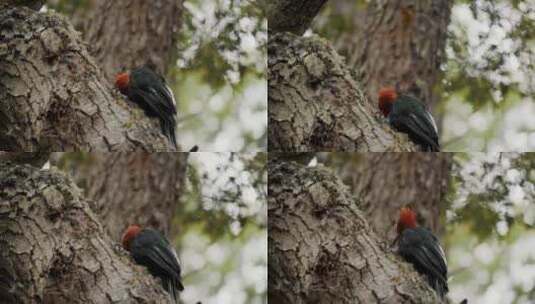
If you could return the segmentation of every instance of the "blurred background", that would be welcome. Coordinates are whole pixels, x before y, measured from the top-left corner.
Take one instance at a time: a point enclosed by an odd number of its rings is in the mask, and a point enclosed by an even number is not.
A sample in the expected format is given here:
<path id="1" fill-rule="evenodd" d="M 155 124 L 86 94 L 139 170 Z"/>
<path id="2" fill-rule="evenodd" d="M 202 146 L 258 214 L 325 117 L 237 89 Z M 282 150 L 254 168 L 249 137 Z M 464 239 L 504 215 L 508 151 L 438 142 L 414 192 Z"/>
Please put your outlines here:
<path id="1" fill-rule="evenodd" d="M 212 1 L 194 0 L 185 0 L 183 4 L 182 22 L 176 46 L 178 58 L 173 62 L 166 79 L 177 99 L 178 115 L 177 139 L 185 151 L 198 144 L 200 151 L 265 151 L 267 147 L 267 96 L 266 63 L 267 22 L 260 8 L 251 0 L 216 0 Z M 48 0 L 43 10 L 54 10 L 67 16 L 77 29 L 82 30 L 84 21 L 88 19 L 88 8 L 94 5 L 95 0 Z"/>
<path id="2" fill-rule="evenodd" d="M 185 270 L 185 283 L 190 286 L 182 295 L 183 303 L 194 303 L 200 299 L 203 304 L 232 303 L 232 304 L 247 303 L 256 304 L 267 303 L 267 154 L 195 153 L 190 155 L 189 170 L 186 190 L 173 221 L 182 228 L 181 234 L 175 241 L 180 250 Z"/>
<path id="3" fill-rule="evenodd" d="M 267 153 L 213 153 L 204 152 L 200 153 L 109 153 L 53 153 L 51 164 L 72 176 L 87 197 L 95 202 L 92 208 L 118 247 L 123 229 L 130 223 L 137 223 L 155 228 L 168 227 L 163 229 L 176 249 L 182 263 L 184 290 L 180 296 L 182 303 L 222 304 L 227 303 L 238 304 L 242 303 L 263 304 L 267 302 Z M 179 198 L 162 207 L 162 201 L 171 198 Z M 128 211 L 116 211 L 122 204 Z M 120 216 L 109 217 L 117 212 Z M 165 225 L 170 218 L 170 226 Z"/>
<path id="4" fill-rule="evenodd" d="M 468 297 L 470 303 L 533 303 L 535 296 L 535 153 L 517 154 L 513 153 L 495 154 L 478 154 L 455 154 L 454 159 L 452 183 L 448 195 L 450 205 L 446 214 L 447 225 L 445 241 L 451 278 L 450 285 L 450 296 L 455 304 Z"/>
<path id="5" fill-rule="evenodd" d="M 535 151 L 535 145 L 535 54 L 535 2 L 531 0 L 480 0 L 476 1 L 454 0 L 448 32 L 445 63 L 440 67 L 443 72 L 441 82 L 433 89 L 441 99 L 433 111 L 436 119 L 439 123 L 442 151 L 496 151 Z M 369 2 L 365 0 L 332 0 L 326 4 L 308 34 L 316 33 L 332 42 L 341 55 L 348 57 L 347 46 L 353 44 L 355 37 L 354 32 L 362 26 L 364 13 Z"/>
<path id="6" fill-rule="evenodd" d="M 180 57 L 177 61 L 175 85 L 183 115 L 178 127 L 181 140 L 186 148 L 198 144 L 204 151 L 267 151 L 267 81 L 266 77 L 267 59 L 267 19 L 262 16 L 261 9 L 251 0 L 217 0 L 213 1 L 189 0 L 184 2 L 185 12 L 185 20 L 178 44 Z"/>

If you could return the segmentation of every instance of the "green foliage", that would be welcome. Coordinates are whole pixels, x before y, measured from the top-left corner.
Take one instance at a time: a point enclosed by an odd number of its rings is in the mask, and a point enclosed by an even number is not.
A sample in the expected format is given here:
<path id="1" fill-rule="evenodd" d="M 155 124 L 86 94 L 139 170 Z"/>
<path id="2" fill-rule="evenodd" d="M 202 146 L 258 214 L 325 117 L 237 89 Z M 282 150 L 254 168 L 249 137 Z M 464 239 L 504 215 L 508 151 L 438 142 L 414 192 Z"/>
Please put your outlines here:
<path id="1" fill-rule="evenodd" d="M 486 239 L 491 236 L 495 234 L 495 227 L 499 219 L 499 217 L 494 210 L 490 209 L 486 202 L 482 202 L 475 198 L 468 203 L 468 204 L 457 213 L 457 215 L 463 223 L 468 224 L 470 231 L 480 239 Z"/>
<path id="2" fill-rule="evenodd" d="M 240 153 L 190 153 L 187 188 L 178 206 L 174 221 L 181 229 L 176 241 L 180 248 L 185 265 L 185 286 L 203 286 L 192 293 L 182 295 L 185 302 L 204 302 L 208 300 L 219 303 L 267 303 L 267 226 L 267 153 L 248 154 Z M 232 300 L 224 301 L 220 294 L 231 295 Z"/>
<path id="3" fill-rule="evenodd" d="M 535 131 L 532 127 L 528 127 L 527 118 L 520 117 L 516 122 L 507 119 L 507 113 L 514 111 L 527 115 L 534 115 L 526 111 L 515 110 L 520 108 L 533 110 L 525 105 L 531 103 L 535 90 L 535 82 L 533 76 L 535 57 L 533 52 L 535 27 L 534 20 L 528 16 L 534 12 L 528 1 L 505 1 L 483 0 L 481 1 L 457 1 L 453 7 L 447 47 L 447 61 L 443 66 L 444 78 L 441 84 L 442 99 L 443 103 L 441 107 L 445 113 L 443 141 L 445 150 L 502 150 L 507 146 L 507 150 L 530 149 L 529 142 L 513 147 L 508 142 L 512 134 L 522 141 L 522 134 L 529 134 Z M 471 127 L 469 123 L 472 118 L 479 121 L 485 119 L 487 128 L 481 130 Z M 454 110 L 459 100 L 469 105 L 469 110 L 463 112 Z M 482 141 L 482 144 L 469 146 L 475 141 Z M 452 133 L 452 129 L 465 130 Z M 460 145 L 456 143 L 457 139 L 461 139 Z M 491 148 L 497 144 L 501 147 Z M 506 137 L 504 130 L 510 135 Z M 519 124 L 518 121 L 527 121 Z"/>
<path id="4" fill-rule="evenodd" d="M 259 117 L 267 112 L 267 83 L 265 78 L 267 49 L 267 22 L 261 11 L 254 1 L 201 1 L 189 0 L 184 3 L 185 10 L 183 27 L 180 32 L 178 46 L 179 58 L 171 73 L 179 105 L 179 140 L 186 148 L 198 144 L 202 151 L 247 151 L 264 149 L 267 143 L 263 135 L 267 133 L 267 119 Z M 250 90 L 262 90 L 252 94 Z"/>
<path id="5" fill-rule="evenodd" d="M 535 192 L 533 180 L 535 169 L 535 157 L 531 153 L 519 154 L 513 153 L 491 154 L 455 154 L 452 181 L 447 198 L 450 202 L 455 216 L 451 218 L 449 222 L 461 222 L 471 229 L 471 233 L 477 236 L 481 242 L 498 234 L 501 238 L 510 232 L 510 227 L 517 225 L 535 226 L 535 219 L 525 217 L 525 213 L 531 209 L 535 198 Z"/>
<path id="6" fill-rule="evenodd" d="M 184 226 L 196 226 L 213 241 L 227 234 L 240 234 L 241 228 L 251 224 L 260 228 L 265 227 L 265 214 L 258 212 L 264 208 L 267 200 L 267 153 L 248 154 L 226 153 L 200 153 L 193 162 L 188 165 L 188 177 L 187 190 L 184 194 L 175 221 Z M 201 167 L 203 163 L 215 161 L 216 166 Z M 211 158 L 217 158 L 214 160 L 207 160 L 208 154 L 212 154 Z"/>
<path id="7" fill-rule="evenodd" d="M 530 251 L 535 241 L 535 215 L 534 211 L 535 191 L 534 182 L 535 173 L 535 153 L 515 153 L 490 154 L 474 153 L 455 153 L 452 178 L 447 199 L 451 204 L 448 214 L 447 232 L 444 240 L 447 248 L 450 292 L 449 296 L 453 303 L 457 303 L 466 298 L 475 303 L 529 303 L 530 285 L 525 283 L 533 280 L 535 276 L 521 269 L 528 269 L 535 257 Z"/>

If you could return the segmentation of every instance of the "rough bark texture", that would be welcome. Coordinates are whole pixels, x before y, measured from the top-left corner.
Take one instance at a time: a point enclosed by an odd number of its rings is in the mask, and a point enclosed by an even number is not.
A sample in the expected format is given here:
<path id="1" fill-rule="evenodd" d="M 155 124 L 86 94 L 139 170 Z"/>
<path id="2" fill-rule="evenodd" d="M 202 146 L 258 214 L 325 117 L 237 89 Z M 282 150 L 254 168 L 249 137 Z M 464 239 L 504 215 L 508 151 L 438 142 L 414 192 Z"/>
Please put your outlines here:
<path id="1" fill-rule="evenodd" d="M 270 302 L 279 303 L 438 303 L 435 294 L 409 264 L 401 262 L 400 258 L 378 245 L 378 239 L 367 222 L 364 215 L 359 209 L 359 203 L 353 199 L 343 184 L 326 169 L 305 167 L 295 162 L 269 162 L 268 237 L 268 291 Z"/>
<path id="2" fill-rule="evenodd" d="M 392 131 L 387 123 L 375 118 L 370 114 L 373 110 L 343 61 L 325 41 L 316 37 L 310 38 L 302 38 L 289 33 L 271 35 L 268 45 L 269 113 L 269 151 L 415 151 L 415 146 L 409 141 L 407 136 Z"/>
<path id="3" fill-rule="evenodd" d="M 354 35 L 357 39 L 349 52 L 348 64 L 358 71 L 360 81 L 364 87 L 371 103 L 376 104 L 377 93 L 381 87 L 398 85 L 401 91 L 409 92 L 416 96 L 429 105 L 434 105 L 435 98 L 433 90 L 439 78 L 441 65 L 445 57 L 445 46 L 452 2 L 448 0 L 382 0 L 370 2 L 366 16 L 364 30 L 358 35 Z"/>
<path id="4" fill-rule="evenodd" d="M 138 224 L 144 227 L 152 227 L 161 230 L 167 235 L 172 232 L 171 225 L 172 218 L 175 213 L 180 196 L 184 190 L 188 153 L 100 153 L 89 155 L 87 170 L 76 171 L 75 175 L 78 182 L 86 191 L 87 197 L 96 202 L 93 209 L 99 216 L 101 222 L 113 240 L 119 241 L 124 230 L 130 224 Z M 175 226 L 172 230 L 178 230 Z"/>
<path id="5" fill-rule="evenodd" d="M 131 0 L 96 0 L 94 11 L 91 18 L 85 27 L 85 33 L 86 39 L 92 47 L 92 54 L 103 69 L 106 76 L 111 82 L 118 72 L 148 63 L 153 65 L 159 73 L 165 74 L 174 53 L 177 33 L 180 25 L 182 8 L 180 0 L 153 0 L 149 1 Z"/>
<path id="6" fill-rule="evenodd" d="M 0 283 L 0 298 L 3 303 L 99 303 L 166 303 L 166 295 L 164 291 L 148 272 L 139 266 L 134 266 L 126 253 L 109 238 L 81 192 L 71 180 L 55 170 L 39 170 L 28 165 L 17 166 L 0 163 L 0 248 L 0 272 L 2 276 Z"/>
<path id="7" fill-rule="evenodd" d="M 260 0 L 265 9 L 268 20 L 270 33 L 285 32 L 290 32 L 299 35 L 303 34 L 309 26 L 313 19 L 318 13 L 327 0 Z"/>
<path id="8" fill-rule="evenodd" d="M 26 8 L 8 8 L 0 6 L 0 150 L 17 151 L 28 151 L 47 150 L 56 151 L 79 150 L 119 151 L 139 149 L 151 151 L 172 149 L 166 138 L 161 134 L 158 121 L 148 119 L 142 111 L 129 105 L 113 91 L 81 41 L 77 32 L 61 17 L 53 13 L 41 14 Z"/>
<path id="9" fill-rule="evenodd" d="M 432 230 L 435 234 L 440 235 L 444 226 L 442 221 L 446 207 L 445 196 L 448 190 L 452 160 L 452 155 L 448 153 L 361 153 L 344 155 L 339 160 L 343 161 L 337 175 L 350 187 L 350 191 L 359 197 L 361 201 L 360 208 L 366 216 L 367 221 L 374 229 L 377 235 L 384 239 L 395 239 L 395 228 L 400 208 L 408 205 L 417 211 L 419 224 Z"/>

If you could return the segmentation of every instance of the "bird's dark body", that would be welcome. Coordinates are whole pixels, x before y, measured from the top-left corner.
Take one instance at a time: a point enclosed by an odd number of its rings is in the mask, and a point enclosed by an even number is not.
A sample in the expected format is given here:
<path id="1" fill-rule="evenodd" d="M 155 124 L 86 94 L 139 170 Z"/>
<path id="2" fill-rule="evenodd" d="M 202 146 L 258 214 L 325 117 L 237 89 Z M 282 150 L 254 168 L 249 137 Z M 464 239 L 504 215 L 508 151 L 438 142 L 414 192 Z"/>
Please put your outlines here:
<path id="1" fill-rule="evenodd" d="M 399 241 L 399 253 L 405 260 L 413 265 L 418 272 L 426 277 L 428 283 L 437 293 L 442 298 L 448 292 L 447 279 L 447 266 L 445 257 L 437 238 L 427 229 L 419 227 L 414 228 L 407 228 L 401 233 Z"/>
<path id="2" fill-rule="evenodd" d="M 173 101 L 174 101 L 173 93 L 168 88 L 164 79 L 149 68 L 143 66 L 133 70 L 130 75 L 130 81 L 127 94 L 130 100 L 139 105 L 149 117 L 155 117 L 159 118 L 162 131 L 169 139 L 176 148 L 177 144 L 175 131 L 176 127 L 176 106 Z"/>
<path id="3" fill-rule="evenodd" d="M 178 297 L 178 292 L 183 290 L 184 288 L 181 282 L 181 267 L 170 244 L 164 236 L 159 232 L 155 230 L 145 228 L 132 240 L 130 247 L 130 251 L 133 258 L 137 263 L 146 267 L 152 275 L 161 279 L 163 287 L 171 296 L 175 302 Z"/>
<path id="4" fill-rule="evenodd" d="M 398 131 L 408 134 L 410 139 L 415 143 L 421 146 L 426 151 L 439 152 L 440 148 L 438 140 L 438 135 L 436 127 L 432 117 L 423 104 L 416 99 L 406 95 L 401 95 L 394 103 L 388 117 L 389 123 Z"/>

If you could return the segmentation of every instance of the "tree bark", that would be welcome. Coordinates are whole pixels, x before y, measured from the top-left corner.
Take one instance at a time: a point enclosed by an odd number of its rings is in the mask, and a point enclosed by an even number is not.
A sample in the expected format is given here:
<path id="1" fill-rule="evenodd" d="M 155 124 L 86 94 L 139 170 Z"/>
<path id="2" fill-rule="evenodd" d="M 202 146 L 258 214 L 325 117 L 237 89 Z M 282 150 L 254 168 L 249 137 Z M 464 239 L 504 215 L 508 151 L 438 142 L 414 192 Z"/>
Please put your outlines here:
<path id="1" fill-rule="evenodd" d="M 317 38 L 303 38 L 287 33 L 272 35 L 268 43 L 268 85 L 269 147 L 271 151 L 416 151 L 415 147 L 405 135 L 392 131 L 388 124 L 371 115 L 373 109 L 340 57 L 336 53 L 324 40 Z"/>
<path id="2" fill-rule="evenodd" d="M 445 47 L 451 10 L 452 0 L 406 0 L 386 1 L 370 1 L 366 15 L 364 30 L 353 37 L 358 37 L 349 51 L 348 63 L 358 72 L 360 82 L 364 88 L 369 101 L 375 106 L 378 90 L 384 86 L 399 86 L 400 91 L 409 92 L 431 107 L 435 104 L 436 97 L 433 93 L 441 72 L 440 67 L 445 58 Z"/>
<path id="3" fill-rule="evenodd" d="M 295 162 L 282 161 L 269 163 L 268 236 L 268 294 L 270 301 L 278 303 L 438 303 L 437 297 L 424 280 L 409 264 L 401 262 L 398 257 L 379 245 L 379 240 L 368 224 L 364 214 L 359 210 L 361 202 L 357 194 L 357 199 L 352 198 L 341 181 L 326 169 L 305 167 Z"/>
<path id="4" fill-rule="evenodd" d="M 350 188 L 351 193 L 356 194 L 361 200 L 360 209 L 365 215 L 368 222 L 373 228 L 376 234 L 383 239 L 393 240 L 395 236 L 395 228 L 401 207 L 409 206 L 417 212 L 419 224 L 432 230 L 435 234 L 440 235 L 444 229 L 443 221 L 446 204 L 445 196 L 448 190 L 452 160 L 452 155 L 448 153 L 360 153 L 358 154 L 348 154 L 338 161 L 342 162 L 337 174 Z"/>
<path id="5" fill-rule="evenodd" d="M 0 163 L 0 264 L 0 272 L 2 276 L 0 283 L 0 298 L 7 303 L 165 303 L 167 296 L 155 279 L 139 266 L 134 266 L 126 252 L 109 238 L 77 186 L 66 176 L 55 169 L 42 170 L 26 165 L 22 166 Z"/>
<path id="6" fill-rule="evenodd" d="M 149 151 L 168 150 L 172 149 L 166 138 L 161 134 L 158 121 L 148 119 L 141 110 L 129 106 L 107 83 L 74 29 L 61 17 L 53 13 L 41 14 L 26 8 L 8 8 L 0 5 L 0 119 L 0 150 L 17 151 L 32 151 L 43 150 L 60 151 L 81 150 L 120 151 L 138 149 Z"/>
<path id="7" fill-rule="evenodd" d="M 260 0 L 261 3 L 265 9 L 268 20 L 270 33 L 285 32 L 290 32 L 298 35 L 302 35 L 310 25 L 310 24 L 327 0 Z"/>
<path id="8" fill-rule="evenodd" d="M 85 35 L 86 39 L 92 47 L 92 53 L 103 70 L 108 80 L 113 81 L 115 75 L 126 68 L 130 69 L 145 64 L 149 64 L 155 67 L 160 74 L 164 75 L 176 54 L 176 36 L 181 23 L 182 0 L 154 0 L 150 1 L 128 0 L 96 0 L 95 8 L 89 21 L 85 27 Z"/>
<path id="9" fill-rule="evenodd" d="M 88 198 L 94 201 L 93 209 L 99 216 L 101 222 L 113 240 L 119 241 L 125 228 L 131 224 L 138 224 L 144 227 L 151 227 L 162 231 L 167 235 L 178 232 L 176 227 L 171 228 L 171 222 L 176 210 L 179 199 L 184 190 L 188 153 L 99 153 L 89 155 L 87 170 L 76 171 L 75 177 L 79 184 L 85 189 Z"/>

